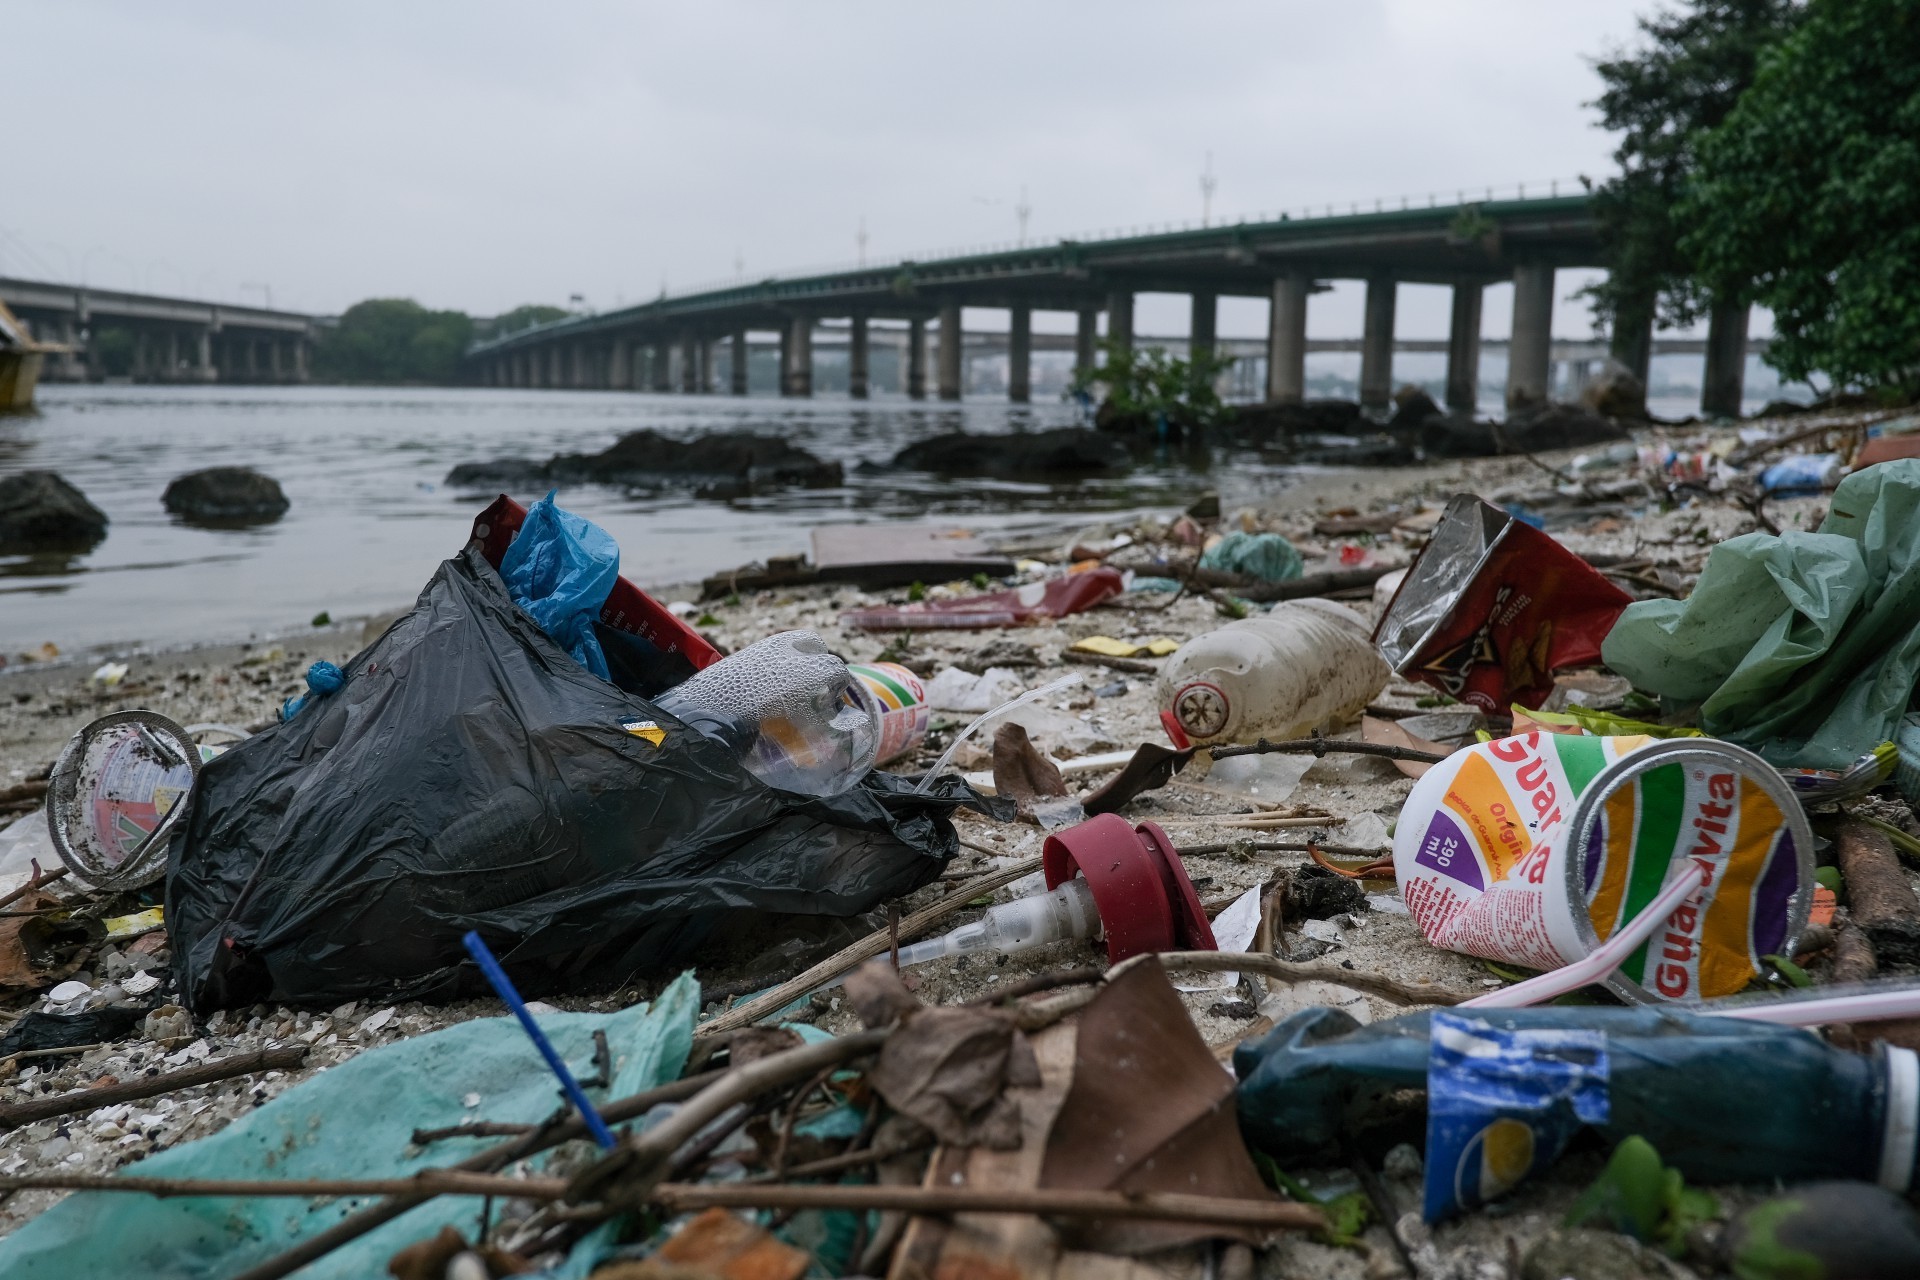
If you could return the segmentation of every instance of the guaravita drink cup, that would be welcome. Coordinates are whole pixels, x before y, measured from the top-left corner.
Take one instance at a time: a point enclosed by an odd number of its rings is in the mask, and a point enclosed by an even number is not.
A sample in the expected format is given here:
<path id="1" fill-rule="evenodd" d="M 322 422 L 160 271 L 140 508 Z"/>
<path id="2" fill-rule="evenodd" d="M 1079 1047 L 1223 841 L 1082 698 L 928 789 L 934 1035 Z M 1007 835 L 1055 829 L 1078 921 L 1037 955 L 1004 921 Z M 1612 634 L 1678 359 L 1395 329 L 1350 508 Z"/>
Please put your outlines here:
<path id="1" fill-rule="evenodd" d="M 1630 1002 L 1687 1001 L 1735 994 L 1760 973 L 1763 956 L 1789 954 L 1808 917 L 1814 882 L 1812 835 L 1804 814 L 1783 779 L 1756 754 L 1717 740 L 1533 733 L 1470 745 L 1429 770 L 1409 795 L 1395 832 L 1394 859 L 1401 891 L 1421 932 L 1436 946 L 1545 971 L 1583 957 L 1653 899 L 1679 859 L 1693 859 L 1708 880 L 1606 983 Z"/>

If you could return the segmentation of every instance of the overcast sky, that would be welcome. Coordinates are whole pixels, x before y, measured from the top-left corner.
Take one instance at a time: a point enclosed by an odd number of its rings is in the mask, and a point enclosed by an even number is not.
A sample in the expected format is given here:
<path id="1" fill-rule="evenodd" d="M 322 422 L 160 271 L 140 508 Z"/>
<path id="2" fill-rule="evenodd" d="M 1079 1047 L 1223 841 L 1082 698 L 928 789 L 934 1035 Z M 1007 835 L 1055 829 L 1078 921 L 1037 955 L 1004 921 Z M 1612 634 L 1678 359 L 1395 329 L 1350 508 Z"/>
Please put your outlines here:
<path id="1" fill-rule="evenodd" d="M 1527 184 L 1608 172 L 1610 139 L 1592 126 L 1593 57 L 1627 40 L 1651 0 L 1268 0 L 1252 3 L 731 3 L 327 3 L 15 3 L 5 5 L 7 137 L 0 196 L 0 273 L 155 291 L 333 312 L 365 296 L 403 296 L 481 314 L 578 295 L 600 309 L 699 284 L 853 262 L 864 220 L 869 261 L 1016 238 L 1024 188 L 1031 240 L 1201 216 L 1200 176 L 1211 152 L 1215 217 Z M 1442 290 L 1402 288 L 1399 334 L 1436 337 L 1446 326 Z M 1358 287 L 1316 297 L 1310 321 L 1316 337 L 1358 334 Z M 1184 301 L 1156 296 L 1141 304 L 1143 332 L 1185 332 Z M 1558 332 L 1588 330 L 1575 274 L 1560 273 Z M 1263 307 L 1226 302 L 1223 333 L 1263 333 Z M 1510 290 L 1489 291 L 1486 332 L 1507 331 Z"/>

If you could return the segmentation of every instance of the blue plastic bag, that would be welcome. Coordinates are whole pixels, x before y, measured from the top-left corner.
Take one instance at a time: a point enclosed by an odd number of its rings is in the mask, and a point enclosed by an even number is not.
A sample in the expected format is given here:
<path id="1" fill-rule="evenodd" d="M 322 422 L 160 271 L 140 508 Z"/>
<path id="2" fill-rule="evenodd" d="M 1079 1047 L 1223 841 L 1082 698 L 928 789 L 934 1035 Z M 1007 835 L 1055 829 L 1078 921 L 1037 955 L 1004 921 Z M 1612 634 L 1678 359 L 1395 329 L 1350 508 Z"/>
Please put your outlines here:
<path id="1" fill-rule="evenodd" d="M 1428 1124 L 1423 1217 L 1431 1223 L 1491 1201 L 1556 1160 L 1584 1123 L 1605 1124 L 1609 1114 L 1607 1043 L 1603 1031 L 1572 1028 L 1503 1028 L 1475 1018 L 1437 1012 L 1432 1016 L 1428 1072 Z"/>
<path id="2" fill-rule="evenodd" d="M 553 491 L 529 509 L 520 530 L 502 558 L 499 570 L 514 602 L 586 669 L 603 679 L 610 679 L 609 668 L 593 626 L 619 576 L 619 547 L 611 535 L 583 517 L 561 510 L 555 503 Z"/>

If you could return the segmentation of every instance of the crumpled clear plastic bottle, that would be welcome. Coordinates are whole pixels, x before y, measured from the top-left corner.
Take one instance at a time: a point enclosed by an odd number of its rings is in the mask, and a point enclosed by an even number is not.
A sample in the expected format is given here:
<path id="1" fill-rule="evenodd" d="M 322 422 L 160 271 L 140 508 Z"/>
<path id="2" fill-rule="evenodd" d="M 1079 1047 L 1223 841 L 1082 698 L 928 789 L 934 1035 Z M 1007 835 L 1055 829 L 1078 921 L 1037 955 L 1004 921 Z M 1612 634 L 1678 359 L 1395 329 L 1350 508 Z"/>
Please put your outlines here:
<path id="1" fill-rule="evenodd" d="M 879 742 L 882 707 L 816 633 L 790 630 L 756 641 L 700 672 L 654 701 L 661 710 L 736 748 L 743 765 L 769 786 L 788 791 L 829 797 L 852 788 L 874 767 Z"/>

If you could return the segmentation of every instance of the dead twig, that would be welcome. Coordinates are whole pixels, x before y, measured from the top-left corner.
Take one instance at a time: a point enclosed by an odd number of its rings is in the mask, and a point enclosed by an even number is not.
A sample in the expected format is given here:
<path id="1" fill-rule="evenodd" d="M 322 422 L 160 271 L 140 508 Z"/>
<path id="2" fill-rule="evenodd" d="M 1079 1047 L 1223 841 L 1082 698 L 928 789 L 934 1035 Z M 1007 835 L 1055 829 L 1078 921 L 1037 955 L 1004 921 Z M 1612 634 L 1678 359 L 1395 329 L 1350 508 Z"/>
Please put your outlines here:
<path id="1" fill-rule="evenodd" d="M 0 896 L 0 907 L 4 907 L 38 889 L 69 874 L 69 869 L 63 865 L 33 877 L 25 884 L 5 894 Z"/>
<path id="2" fill-rule="evenodd" d="M 515 1137 L 536 1131 L 539 1125 L 496 1122 L 476 1122 L 471 1124 L 450 1126 L 434 1129 L 414 1129 L 409 1139 L 413 1144 L 422 1146 L 458 1137 Z"/>
<path id="3" fill-rule="evenodd" d="M 712 1018 L 695 1030 L 698 1037 L 705 1037 L 746 1026 L 785 1008 L 788 1004 L 890 949 L 894 931 L 883 928 L 820 962 L 776 988 Z M 1010 883 L 1040 868 L 1040 859 L 1035 857 L 1003 870 L 989 873 L 965 884 L 938 901 L 899 920 L 898 936 L 902 942 L 910 942 L 934 923 L 961 910 L 984 893 Z"/>
<path id="4" fill-rule="evenodd" d="M 1145 660 L 1069 650 L 1062 651 L 1061 658 L 1068 662 L 1105 667 L 1131 674 L 1156 675 L 1160 669 L 1154 664 Z"/>
<path id="5" fill-rule="evenodd" d="M 256 1051 L 150 1077 L 139 1077 L 126 1082 L 97 1087 L 0 1106 L 0 1129 L 13 1129 L 49 1118 L 164 1094 L 260 1071 L 299 1067 L 309 1049 L 301 1045 Z"/>
<path id="6" fill-rule="evenodd" d="M 1159 961 L 1169 970 L 1179 969 L 1209 972 L 1248 972 L 1276 978 L 1289 983 L 1319 981 L 1342 986 L 1403 1005 L 1455 1005 L 1467 998 L 1438 988 L 1411 987 L 1379 975 L 1327 964 L 1289 962 L 1272 955 L 1241 953 L 1196 951 L 1158 953 Z"/>
<path id="7" fill-rule="evenodd" d="M 706 1208 L 829 1209 L 897 1211 L 919 1214 L 1011 1213 L 1070 1218 L 1150 1219 L 1274 1229 L 1325 1229 L 1325 1216 L 1314 1206 L 1279 1200 L 1238 1200 L 1197 1195 L 1049 1189 L 986 1189 L 756 1183 L 703 1184 L 661 1183 L 648 1190 L 644 1199 L 677 1214 Z M 59 1173 L 0 1179 L 0 1190 L 53 1189 L 115 1192 L 170 1197 L 434 1196 L 451 1194 L 545 1200 L 576 1200 L 567 1179 L 425 1170 L 409 1178 L 280 1180 L 248 1179 L 148 1178 Z"/>
<path id="8" fill-rule="evenodd" d="M 410 1188 L 345 1219 L 239 1275 L 231 1280 L 279 1280 L 439 1195 L 439 1190 Z M 476 1154 L 448 1168 L 432 1172 L 491 1173 L 524 1158 L 587 1135 L 585 1124 L 576 1114 L 561 1111 L 555 1118 L 525 1134 Z M 725 1074 L 719 1070 L 691 1076 L 607 1103 L 598 1109 L 608 1125 L 635 1119 L 663 1102 L 677 1102 L 700 1091 Z"/>
<path id="9" fill-rule="evenodd" d="M 1211 746 L 1207 748 L 1216 760 L 1235 756 L 1267 753 L 1310 754 L 1322 759 L 1329 754 L 1346 754 L 1369 755 L 1387 759 L 1423 763 L 1442 763 L 1447 755 L 1390 745 L 1343 739 L 1329 739 L 1317 736 L 1311 738 L 1272 742 L 1263 738 L 1252 744 Z"/>
<path id="10" fill-rule="evenodd" d="M 781 1180 L 792 1180 L 823 1176 L 878 1163 L 895 1157 L 932 1149 L 935 1143 L 932 1138 L 895 1147 L 877 1148 L 868 1147 L 790 1167 L 781 1174 L 770 1173 L 755 1174 L 744 1180 L 749 1183 L 760 1184 Z"/>
<path id="11" fill-rule="evenodd" d="M 1104 980 L 1105 974 L 1102 969 L 1085 967 L 1033 975 L 969 1000 L 961 1002 L 963 1007 L 975 1007 L 999 1004 L 1018 999 L 1025 996 L 1069 986 L 1098 983 Z"/>

